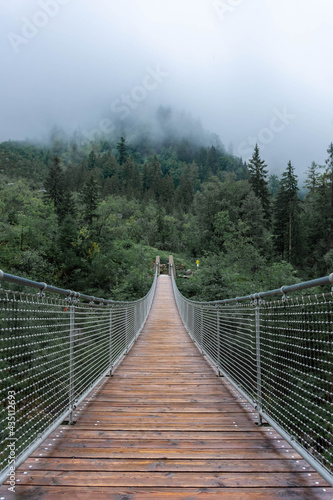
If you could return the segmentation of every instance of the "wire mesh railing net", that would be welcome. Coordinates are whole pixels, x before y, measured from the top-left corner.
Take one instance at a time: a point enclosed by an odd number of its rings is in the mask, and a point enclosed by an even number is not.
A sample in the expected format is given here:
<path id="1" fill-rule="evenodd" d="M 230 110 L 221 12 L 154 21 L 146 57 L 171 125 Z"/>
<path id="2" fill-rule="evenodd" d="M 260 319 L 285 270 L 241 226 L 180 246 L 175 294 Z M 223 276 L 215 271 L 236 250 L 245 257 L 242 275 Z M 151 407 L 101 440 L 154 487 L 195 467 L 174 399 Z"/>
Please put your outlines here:
<path id="1" fill-rule="evenodd" d="M 331 294 L 297 296 L 285 300 L 266 302 L 260 309 L 260 328 L 261 388 L 263 411 L 272 418 L 297 442 L 330 471 L 333 472 L 333 344 L 332 313 L 333 299 Z"/>
<path id="2" fill-rule="evenodd" d="M 25 449 L 32 440 L 36 439 L 41 431 L 47 427 L 49 422 L 59 416 L 69 404 L 69 372 L 70 362 L 69 341 L 70 317 L 63 302 L 56 300 L 45 300 L 41 301 L 34 296 L 26 294 L 19 294 L 0 290 L 0 346 L 1 354 L 0 377 L 1 404 L 0 411 L 1 448 L 0 453 L 2 470 L 7 464 L 9 453 L 15 443 L 16 454 Z"/>
<path id="3" fill-rule="evenodd" d="M 0 349 L 1 353 L 0 370 L 0 470 L 4 473 L 15 451 L 16 464 L 20 462 L 19 458 L 31 450 L 57 420 L 67 418 L 78 403 L 114 366 L 130 348 L 145 323 L 155 292 L 157 272 L 153 285 L 146 297 L 136 302 L 113 302 L 101 304 L 87 303 L 14 291 L 7 291 L 0 288 Z"/>
<path id="4" fill-rule="evenodd" d="M 333 342 L 333 300 L 332 293 L 315 295 L 298 295 L 288 298 L 234 302 L 206 303 L 194 302 L 182 296 L 173 280 L 176 303 L 185 326 L 201 352 L 207 356 L 219 372 L 224 374 L 258 411 L 261 416 L 276 424 L 276 428 L 285 432 L 288 438 L 303 449 L 307 457 L 311 457 L 333 481 Z"/>

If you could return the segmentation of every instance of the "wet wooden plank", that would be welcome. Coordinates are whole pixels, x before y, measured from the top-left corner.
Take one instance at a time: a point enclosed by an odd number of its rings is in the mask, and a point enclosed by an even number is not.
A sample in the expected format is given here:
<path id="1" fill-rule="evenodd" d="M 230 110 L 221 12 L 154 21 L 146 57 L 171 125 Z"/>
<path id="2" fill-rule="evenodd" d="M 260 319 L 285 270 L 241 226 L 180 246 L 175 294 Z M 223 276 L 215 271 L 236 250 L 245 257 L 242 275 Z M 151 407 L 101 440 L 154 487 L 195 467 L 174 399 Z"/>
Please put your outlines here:
<path id="1" fill-rule="evenodd" d="M 256 449 L 260 450 L 269 449 L 290 449 L 290 447 L 285 441 L 273 442 L 273 443 L 266 439 L 247 440 L 239 439 L 221 439 L 209 440 L 179 439 L 159 440 L 157 444 L 156 440 L 144 439 L 144 443 L 142 439 L 133 440 L 135 439 L 107 439 L 102 437 L 91 439 L 86 438 L 84 439 L 66 439 L 61 445 L 62 450 L 89 448 L 106 448 L 110 450 L 114 448 L 127 448 L 140 450 L 144 447 L 146 449 L 157 448 L 165 450 L 174 449 L 196 449 L 200 448 L 200 450 L 215 449 L 219 450 L 224 449 L 241 450 Z M 54 447 L 53 452 L 57 454 L 57 447 Z"/>
<path id="2" fill-rule="evenodd" d="M 106 414 L 111 413 L 115 414 L 124 413 L 166 413 L 184 413 L 182 414 L 194 413 L 198 414 L 203 412 L 194 403 L 166 405 L 165 404 L 145 405 L 136 405 L 134 408 L 133 405 L 110 404 L 103 401 L 88 407 L 90 413 L 94 413 L 101 414 L 101 412 Z M 205 403 L 205 413 L 230 413 L 236 410 L 240 413 L 242 412 L 237 403 L 233 404 L 224 405 L 217 403 Z M 243 413 L 248 413 L 244 410 L 243 408 Z"/>
<path id="3" fill-rule="evenodd" d="M 28 474 L 20 473 L 16 474 L 22 485 L 26 484 L 40 486 L 51 484 L 61 486 L 96 486 L 141 487 L 204 488 L 232 488 L 239 487 L 250 488 L 277 487 L 286 488 L 307 486 L 310 480 L 307 472 L 299 472 L 267 473 L 263 472 L 231 473 L 202 472 L 196 471 L 195 473 L 171 472 L 128 472 L 56 471 L 32 471 Z M 311 480 L 313 486 L 317 484 L 322 487 L 326 487 L 326 483 L 317 473 L 312 473 Z"/>
<path id="4" fill-rule="evenodd" d="M 19 469 L 16 495 L 11 497 L 7 491 L 3 498 L 46 499 L 90 498 L 126 500 L 167 499 L 199 500 L 222 498 L 239 500 L 246 499 L 333 499 L 333 489 L 270 427 L 261 428 L 256 425 L 255 411 L 241 396 L 237 398 L 230 390 L 228 383 L 218 377 L 198 352 L 181 323 L 172 295 L 170 278 L 160 276 L 152 310 L 141 336 L 114 375 L 96 393 L 81 404 L 75 412 L 76 424 L 72 426 L 60 426 Z"/>
<path id="5" fill-rule="evenodd" d="M 195 449 L 169 448 L 158 448 L 157 446 L 150 448 L 146 448 L 143 442 L 142 447 L 138 449 L 134 449 L 130 447 L 114 448 L 97 447 L 93 448 L 83 447 L 75 447 L 67 448 L 63 446 L 54 450 L 50 449 L 40 448 L 31 455 L 36 458 L 45 457 L 78 458 L 101 458 L 105 459 L 118 458 L 141 458 L 158 460 L 163 459 L 214 459 L 255 460 L 261 457 L 264 459 L 289 459 L 290 455 L 286 450 L 281 449 L 277 450 L 271 449 L 249 449 L 245 450 L 241 449 L 219 449 L 199 448 Z M 294 452 L 293 454 L 295 460 L 302 458 Z"/>
<path id="6" fill-rule="evenodd" d="M 294 472 L 311 473 L 314 471 L 305 460 L 270 460 L 260 459 L 251 461 L 239 460 L 221 460 L 185 459 L 181 460 L 171 459 L 164 460 L 140 459 L 116 459 L 102 460 L 98 459 L 48 458 L 39 458 L 37 463 L 34 458 L 29 458 L 26 463 L 28 467 L 34 470 L 45 471 L 105 471 L 113 472 L 118 471 L 128 471 L 141 472 L 145 471 L 184 472 L 240 472 L 244 473 L 253 472 Z"/>
<path id="7" fill-rule="evenodd" d="M 252 429 L 251 431 L 235 430 L 222 432 L 208 431 L 161 431 L 153 430 L 143 431 L 111 430 L 104 430 L 82 429 L 78 430 L 66 427 L 62 427 L 63 431 L 63 438 L 70 439 L 88 439 L 103 438 L 107 439 L 148 440 L 184 439 L 199 440 L 234 439 L 251 440 L 255 440 L 260 437 L 266 436 L 267 439 L 279 438 L 279 436 L 275 431 L 271 432 L 263 433 L 258 429 Z M 49 437 L 49 441 L 59 436 L 59 432 L 56 431 Z"/>
<path id="8" fill-rule="evenodd" d="M 332 500 L 333 488 L 316 488 L 307 487 L 281 489 L 280 487 L 276 488 L 183 488 L 160 488 L 100 487 L 62 487 L 49 485 L 41 487 L 25 486 L 18 488 L 15 495 L 8 494 L 8 492 L 0 488 L 0 494 L 6 493 L 6 500 L 89 500 L 93 499 L 104 500 L 212 500 L 218 500 L 222 499 L 229 500 L 279 500 L 283 499 L 288 500 L 292 499 L 301 500 Z"/>

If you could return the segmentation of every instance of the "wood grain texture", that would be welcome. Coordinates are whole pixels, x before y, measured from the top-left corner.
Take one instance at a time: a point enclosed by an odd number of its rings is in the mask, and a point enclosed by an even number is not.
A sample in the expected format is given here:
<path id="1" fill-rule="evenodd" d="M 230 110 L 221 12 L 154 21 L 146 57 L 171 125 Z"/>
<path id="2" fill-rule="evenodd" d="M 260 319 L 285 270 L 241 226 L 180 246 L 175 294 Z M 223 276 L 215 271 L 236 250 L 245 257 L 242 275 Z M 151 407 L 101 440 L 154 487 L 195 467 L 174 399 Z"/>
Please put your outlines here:
<path id="1" fill-rule="evenodd" d="M 257 427 L 255 412 L 243 398 L 230 391 L 228 383 L 217 377 L 193 344 L 182 324 L 174 302 L 170 277 L 162 275 L 158 279 L 158 285 L 152 309 L 141 336 L 115 373 L 104 385 L 76 409 L 74 426 L 60 426 L 17 471 L 18 482 L 15 495 L 10 495 L 6 484 L 1 487 L 0 496 L 6 499 L 77 499 L 158 500 L 177 499 L 181 500 L 246 499 L 333 499 L 333 489 L 270 427 Z"/>

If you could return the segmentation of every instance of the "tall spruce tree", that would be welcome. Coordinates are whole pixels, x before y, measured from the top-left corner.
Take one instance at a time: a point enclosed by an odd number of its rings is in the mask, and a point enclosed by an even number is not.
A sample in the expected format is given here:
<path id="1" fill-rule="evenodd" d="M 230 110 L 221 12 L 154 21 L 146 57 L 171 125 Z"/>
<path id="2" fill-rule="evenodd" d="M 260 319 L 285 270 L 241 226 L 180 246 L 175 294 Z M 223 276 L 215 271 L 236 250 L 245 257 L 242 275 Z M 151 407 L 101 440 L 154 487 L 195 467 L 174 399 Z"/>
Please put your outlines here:
<path id="1" fill-rule="evenodd" d="M 56 214 L 59 216 L 63 209 L 63 205 L 65 189 L 65 182 L 63 170 L 60 161 L 59 157 L 55 156 L 51 165 L 46 179 L 44 185 L 45 191 L 45 199 L 53 202 Z"/>
<path id="2" fill-rule="evenodd" d="M 324 256 L 328 250 L 327 238 L 329 233 L 329 221 L 330 203 L 329 194 L 330 190 L 326 173 L 320 172 L 323 167 L 313 162 L 307 172 L 307 177 L 304 184 L 308 190 L 304 200 L 304 210 L 302 216 L 305 235 L 304 242 L 304 260 L 303 267 L 307 267 L 311 277 L 316 277 L 327 272 L 326 271 L 324 260 Z"/>
<path id="3" fill-rule="evenodd" d="M 129 198 L 139 196 L 141 189 L 141 185 L 138 167 L 134 161 L 132 157 L 128 157 L 125 162 L 122 166 L 121 176 L 122 188 L 123 193 Z"/>
<path id="4" fill-rule="evenodd" d="M 97 160 L 95 152 L 92 150 L 88 157 L 87 167 L 89 171 L 93 170 L 96 166 L 97 164 Z"/>
<path id="5" fill-rule="evenodd" d="M 208 151 L 207 158 L 207 162 L 206 166 L 207 170 L 207 176 L 216 175 L 217 172 L 219 168 L 219 162 L 218 153 L 215 147 L 211 146 Z"/>
<path id="6" fill-rule="evenodd" d="M 63 222 L 66 217 L 69 217 L 75 220 L 77 216 L 77 211 L 75 202 L 73 196 L 72 192 L 68 189 L 65 188 L 65 189 L 61 203 L 57 210 L 58 219 L 60 224 Z"/>
<path id="7" fill-rule="evenodd" d="M 268 174 L 267 166 L 264 161 L 260 158 L 260 154 L 258 145 L 256 144 L 252 157 L 249 161 L 247 166 L 249 175 L 249 181 L 254 192 L 257 197 L 261 201 L 264 211 L 266 220 L 270 218 L 270 195 L 267 178 Z"/>
<path id="8" fill-rule="evenodd" d="M 179 185 L 177 189 L 176 194 L 177 205 L 186 213 L 188 212 L 193 202 L 194 195 L 194 191 L 192 182 L 189 173 L 189 167 L 183 170 L 183 172 L 180 178 Z"/>
<path id="9" fill-rule="evenodd" d="M 319 175 L 320 177 L 319 168 L 321 167 L 314 162 L 312 162 L 310 167 L 308 168 L 307 173 L 308 174 L 306 179 L 305 180 L 304 184 L 307 189 L 309 194 L 313 194 L 318 186 L 319 182 Z"/>
<path id="10" fill-rule="evenodd" d="M 126 141 L 124 137 L 121 137 L 120 142 L 117 143 L 118 158 L 118 162 L 121 166 L 125 162 L 128 156 Z"/>
<path id="11" fill-rule="evenodd" d="M 171 213 L 173 211 L 174 205 L 175 191 L 173 178 L 168 174 L 167 174 L 162 178 L 161 185 L 161 190 L 160 197 L 159 201 L 163 204 L 167 212 L 167 213 Z"/>
<path id="12" fill-rule="evenodd" d="M 280 181 L 277 175 L 275 174 L 273 174 L 269 176 L 268 183 L 269 190 L 271 195 L 273 199 L 275 198 L 279 190 L 280 186 Z"/>
<path id="13" fill-rule="evenodd" d="M 142 187 L 145 198 L 155 198 L 157 201 L 160 197 L 162 189 L 162 175 L 161 166 L 156 154 L 152 159 L 144 164 L 143 169 L 143 176 Z"/>
<path id="14" fill-rule="evenodd" d="M 84 205 L 84 217 L 86 222 L 91 225 L 94 217 L 96 216 L 96 210 L 98 205 L 99 197 L 99 189 L 98 184 L 96 180 L 93 175 L 90 175 L 82 190 L 81 194 L 81 198 Z"/>
<path id="15" fill-rule="evenodd" d="M 111 177 L 119 172 L 119 164 L 116 159 L 112 154 L 106 154 L 104 158 L 102 156 L 103 160 L 102 167 L 103 178 L 107 178 Z"/>
<path id="16" fill-rule="evenodd" d="M 287 168 L 283 173 L 281 179 L 280 188 L 276 197 L 274 205 L 274 236 L 276 249 L 280 255 L 282 259 L 286 260 L 290 263 L 297 264 L 301 256 L 299 247 L 300 235 L 300 200 L 298 196 L 298 182 L 295 170 L 289 160 Z"/>

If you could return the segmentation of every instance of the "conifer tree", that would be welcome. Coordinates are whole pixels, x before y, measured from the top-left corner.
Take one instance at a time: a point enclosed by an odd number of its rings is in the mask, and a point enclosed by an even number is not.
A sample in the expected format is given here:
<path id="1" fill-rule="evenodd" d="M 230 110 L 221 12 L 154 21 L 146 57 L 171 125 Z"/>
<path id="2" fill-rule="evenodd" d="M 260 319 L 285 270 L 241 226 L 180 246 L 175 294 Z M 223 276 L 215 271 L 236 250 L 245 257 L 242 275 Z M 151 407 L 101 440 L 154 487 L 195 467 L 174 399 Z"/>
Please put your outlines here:
<path id="1" fill-rule="evenodd" d="M 295 169 L 289 160 L 287 168 L 282 175 L 279 192 L 276 197 L 274 207 L 274 235 L 276 248 L 282 259 L 294 264 L 300 259 L 299 237 L 300 225 L 300 201 L 298 195 L 298 182 L 295 173 Z"/>
<path id="2" fill-rule="evenodd" d="M 92 174 L 84 185 L 81 195 L 81 198 L 84 205 L 84 216 L 85 220 L 88 224 L 92 224 L 93 219 L 96 215 L 96 210 L 98 205 L 99 197 L 99 191 L 98 184 L 96 180 Z"/>
<path id="3" fill-rule="evenodd" d="M 152 198 L 159 199 L 162 191 L 162 173 L 160 164 L 158 159 L 156 155 L 148 162 L 144 164 L 143 171 L 143 192 L 147 194 L 148 198 Z"/>
<path id="4" fill-rule="evenodd" d="M 321 167 L 314 162 L 312 162 L 310 167 L 308 168 L 307 173 L 308 175 L 304 183 L 304 184 L 308 190 L 311 194 L 315 191 L 318 186 L 319 181 L 319 177 L 320 175 L 318 169 Z"/>
<path id="5" fill-rule="evenodd" d="M 88 157 L 88 159 L 87 166 L 89 171 L 93 170 L 96 167 L 97 161 L 95 152 L 92 150 Z"/>
<path id="6" fill-rule="evenodd" d="M 122 165 L 126 160 L 128 156 L 126 141 L 123 136 L 122 138 L 121 136 L 120 142 L 117 143 L 118 159 L 119 164 Z"/>
<path id="7" fill-rule="evenodd" d="M 123 192 L 129 197 L 139 195 L 141 189 L 140 186 L 140 180 L 138 168 L 132 157 L 128 157 L 122 167 L 121 175 L 122 185 Z"/>
<path id="8" fill-rule="evenodd" d="M 178 206 L 181 207 L 184 212 L 187 213 L 193 201 L 194 195 L 193 186 L 188 174 L 185 170 L 181 176 L 180 180 L 179 185 L 176 192 L 177 196 L 176 197 Z"/>
<path id="9" fill-rule="evenodd" d="M 174 182 L 172 177 L 168 174 L 166 174 L 163 178 L 161 182 L 161 186 L 160 201 L 164 206 L 169 213 L 173 211 L 174 205 L 174 199 L 175 195 Z"/>
<path id="10" fill-rule="evenodd" d="M 208 151 L 207 158 L 207 165 L 206 163 L 207 171 L 208 175 L 216 175 L 217 172 L 219 168 L 219 162 L 218 153 L 215 147 L 211 146 Z"/>
<path id="11" fill-rule="evenodd" d="M 250 190 L 249 193 L 244 200 L 242 204 L 242 220 L 245 224 L 247 229 L 244 228 L 244 235 L 252 241 L 255 248 L 263 255 L 267 255 L 271 245 L 270 244 L 269 232 L 266 227 L 264 210 L 260 201 L 254 194 L 253 190 Z"/>
<path id="12" fill-rule="evenodd" d="M 119 169 L 119 165 L 116 159 L 113 155 L 109 154 L 107 154 L 103 162 L 102 169 L 104 179 L 105 178 L 111 177 L 117 173 L 118 173 Z"/>
<path id="13" fill-rule="evenodd" d="M 193 162 L 192 165 L 189 165 L 184 168 L 180 178 L 179 185 L 177 189 L 176 195 L 176 199 L 178 204 L 183 210 L 186 214 L 188 212 L 193 202 L 195 190 L 198 182 L 198 168 L 195 162 Z"/>
<path id="14" fill-rule="evenodd" d="M 305 231 L 304 253 L 306 265 L 310 270 L 312 278 L 327 272 L 324 259 L 325 254 L 330 250 L 330 230 L 331 204 L 330 195 L 331 189 L 329 171 L 319 172 L 323 167 L 313 162 L 307 172 L 308 176 L 304 183 L 308 190 L 304 202 L 303 226 Z"/>
<path id="15" fill-rule="evenodd" d="M 64 197 L 65 185 L 64 178 L 64 174 L 61 166 L 59 157 L 55 156 L 53 162 L 50 167 L 49 172 L 44 184 L 45 191 L 45 199 L 53 202 L 55 211 L 58 216 L 62 209 L 62 205 Z"/>
<path id="16" fill-rule="evenodd" d="M 269 176 L 268 183 L 269 190 L 272 197 L 273 198 L 275 198 L 277 194 L 280 187 L 280 181 L 277 175 L 275 174 L 273 174 Z"/>
<path id="17" fill-rule="evenodd" d="M 59 221 L 59 223 L 62 223 L 66 217 L 72 218 L 74 220 L 76 219 L 77 213 L 76 205 L 71 192 L 69 189 L 65 189 L 61 203 L 59 207 L 58 208 L 57 213 Z"/>
<path id="18" fill-rule="evenodd" d="M 257 197 L 261 201 L 265 214 L 266 219 L 269 219 L 270 215 L 270 196 L 267 179 L 268 173 L 267 166 L 264 161 L 260 157 L 259 148 L 257 144 L 256 144 L 252 158 L 248 162 L 249 181 L 254 192 Z"/>

